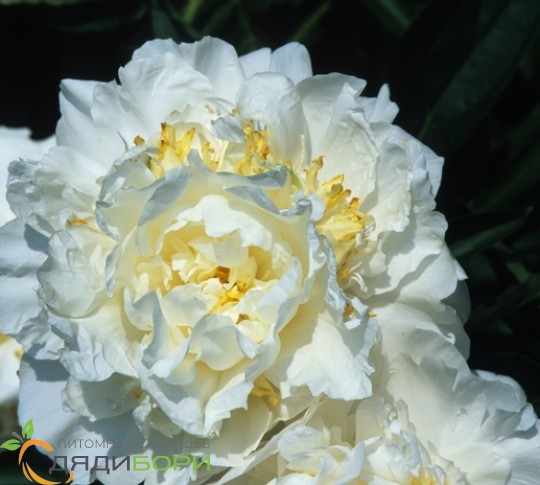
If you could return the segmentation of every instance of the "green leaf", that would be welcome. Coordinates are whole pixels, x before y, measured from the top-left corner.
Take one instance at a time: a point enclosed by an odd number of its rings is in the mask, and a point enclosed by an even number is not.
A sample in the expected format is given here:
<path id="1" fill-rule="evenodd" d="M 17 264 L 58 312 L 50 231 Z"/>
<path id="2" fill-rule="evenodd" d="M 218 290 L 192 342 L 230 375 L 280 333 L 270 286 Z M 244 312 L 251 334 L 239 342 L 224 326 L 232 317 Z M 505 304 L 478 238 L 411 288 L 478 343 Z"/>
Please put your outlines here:
<path id="1" fill-rule="evenodd" d="M 399 93 L 398 100 L 401 110 L 414 112 L 408 121 L 408 129 L 419 133 L 421 139 L 446 156 L 457 151 L 488 112 L 505 86 L 511 78 L 524 52 L 537 31 L 540 21 L 540 3 L 536 0 L 436 0 L 423 10 L 404 37 L 395 57 L 395 66 L 390 77 L 391 87 Z"/>
<path id="2" fill-rule="evenodd" d="M 536 38 L 529 48 L 524 54 L 519 67 L 520 71 L 525 79 L 529 80 L 533 80 L 540 75 L 540 67 L 538 61 L 540 54 L 540 35 L 537 35 Z"/>
<path id="3" fill-rule="evenodd" d="M 148 12 L 148 0 L 116 0 L 112 2 L 105 0 L 93 0 L 85 1 L 81 0 L 70 4 L 53 6 L 47 5 L 43 6 L 42 22 L 49 27 L 60 31 L 82 33 L 93 33 L 116 29 L 121 26 L 141 19 Z"/>
<path id="4" fill-rule="evenodd" d="M 412 10 L 410 1 L 400 0 L 380 0 L 376 1 L 368 0 L 361 0 L 365 7 L 391 32 L 398 35 L 403 34 L 409 27 L 414 17 L 416 12 Z"/>
<path id="5" fill-rule="evenodd" d="M 178 29 L 174 22 L 172 17 L 156 2 L 154 2 L 151 9 L 151 15 L 152 33 L 155 38 L 167 39 L 168 38 L 178 41 L 180 40 Z"/>
<path id="6" fill-rule="evenodd" d="M 523 157 L 526 153 L 530 151 L 531 147 L 535 145 L 538 140 L 538 128 L 540 125 L 540 103 L 538 103 L 527 115 L 524 120 L 512 129 L 509 135 L 509 139 L 511 147 L 509 154 L 509 157 L 516 160 Z"/>
<path id="7" fill-rule="evenodd" d="M 525 282 L 514 284 L 500 294 L 493 304 L 486 304 L 480 305 L 473 309 L 471 316 L 471 325 L 476 327 L 484 325 L 489 325 L 489 323 L 497 319 L 513 312 L 527 304 L 540 299 L 540 274 L 532 274 Z"/>
<path id="8" fill-rule="evenodd" d="M 233 13 L 235 8 L 235 4 L 231 2 L 225 3 L 222 7 L 216 8 L 214 12 L 211 16 L 209 20 L 205 23 L 202 29 L 203 35 L 210 35 L 218 29 L 222 25 L 227 21 L 229 21 Z"/>
<path id="9" fill-rule="evenodd" d="M 244 8 L 242 8 L 240 3 L 236 11 L 239 30 L 242 34 L 242 40 L 239 45 L 237 49 L 240 52 L 248 52 L 255 49 L 259 47 L 259 42 L 256 35 L 253 30 L 253 26 L 249 16 Z"/>
<path id="10" fill-rule="evenodd" d="M 10 439 L 10 440 L 5 441 L 0 447 L 11 451 L 18 450 L 16 449 L 20 448 L 21 444 L 18 440 L 14 439 Z"/>
<path id="11" fill-rule="evenodd" d="M 298 28 L 291 38 L 291 40 L 299 42 L 305 42 L 310 33 L 318 27 L 323 18 L 331 8 L 332 4 L 331 0 L 327 0 L 317 7 L 310 15 L 306 16 L 306 18 Z"/>
<path id="12" fill-rule="evenodd" d="M 540 226 L 537 230 L 527 234 L 517 240 L 513 246 L 514 249 L 518 252 L 535 252 L 540 253 Z"/>
<path id="13" fill-rule="evenodd" d="M 481 251 L 492 246 L 498 242 L 509 236 L 522 227 L 531 212 L 530 208 L 521 211 L 501 212 L 497 212 L 474 214 L 453 222 L 451 230 L 461 236 L 449 244 L 454 255 L 458 258 Z"/>
<path id="14" fill-rule="evenodd" d="M 185 8 L 184 17 L 185 22 L 191 25 L 194 23 L 201 9 L 204 5 L 204 0 L 188 0 L 187 5 Z"/>
<path id="15" fill-rule="evenodd" d="M 23 427 L 22 432 L 22 434 L 25 439 L 29 439 L 34 434 L 34 430 L 33 421 L 31 418 Z"/>
<path id="16" fill-rule="evenodd" d="M 470 204 L 476 210 L 483 210 L 504 205 L 509 206 L 521 197 L 540 180 L 540 143 L 538 135 L 538 128 L 540 124 L 540 103 L 528 115 L 525 120 L 513 129 L 509 135 L 510 149 L 508 155 L 508 167 L 500 173 L 496 173 L 488 187 L 488 190 L 481 194 Z"/>

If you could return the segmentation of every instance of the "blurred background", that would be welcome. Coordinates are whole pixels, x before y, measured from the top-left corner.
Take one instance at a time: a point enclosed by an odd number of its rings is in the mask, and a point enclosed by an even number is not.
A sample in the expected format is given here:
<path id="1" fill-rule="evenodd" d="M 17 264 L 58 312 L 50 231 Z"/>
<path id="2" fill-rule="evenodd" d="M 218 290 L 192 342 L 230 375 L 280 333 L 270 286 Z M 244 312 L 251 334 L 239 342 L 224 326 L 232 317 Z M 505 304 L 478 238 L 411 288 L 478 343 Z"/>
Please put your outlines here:
<path id="1" fill-rule="evenodd" d="M 401 107 L 396 123 L 428 145 L 446 160 L 438 207 L 449 220 L 448 243 L 469 276 L 468 284 L 472 302 L 472 313 L 466 328 L 472 340 L 470 366 L 512 376 L 522 385 L 538 414 L 540 405 L 540 179 L 540 0 L 31 0 L 0 0 L 0 124 L 14 127 L 29 126 L 37 139 L 52 134 L 59 116 L 58 87 L 63 77 L 110 81 L 139 45 L 152 38 L 172 38 L 177 41 L 194 41 L 207 34 L 220 37 L 235 45 L 240 55 L 263 46 L 275 48 L 293 40 L 304 43 L 310 51 L 314 73 L 343 72 L 368 80 L 365 94 L 374 97 L 383 83 L 389 83 L 392 99 Z"/>

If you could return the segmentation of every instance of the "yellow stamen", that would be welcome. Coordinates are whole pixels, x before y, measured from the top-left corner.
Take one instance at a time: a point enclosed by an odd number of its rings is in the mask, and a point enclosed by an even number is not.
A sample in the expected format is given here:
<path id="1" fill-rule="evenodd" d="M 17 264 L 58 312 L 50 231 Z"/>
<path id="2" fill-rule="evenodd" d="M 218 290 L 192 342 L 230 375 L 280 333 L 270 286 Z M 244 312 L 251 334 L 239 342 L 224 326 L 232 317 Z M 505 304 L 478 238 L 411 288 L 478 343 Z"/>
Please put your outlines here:
<path id="1" fill-rule="evenodd" d="M 343 312 L 343 319 L 345 320 L 349 320 L 353 314 L 354 312 L 354 307 L 349 303 L 347 303 Z"/>
<path id="2" fill-rule="evenodd" d="M 136 146 L 141 146 L 145 144 L 145 140 L 141 136 L 137 135 L 134 139 L 133 141 Z"/>
<path id="3" fill-rule="evenodd" d="M 72 226 L 79 225 L 88 225 L 88 223 L 85 219 L 79 218 L 74 215 L 70 215 L 67 220 L 65 224 L 67 228 L 74 227 Z"/>
<path id="4" fill-rule="evenodd" d="M 418 477 L 414 477 L 410 480 L 408 485 L 437 485 L 438 481 L 434 475 L 424 469 L 423 469 Z"/>
<path id="5" fill-rule="evenodd" d="M 306 190 L 310 193 L 316 193 L 319 187 L 318 180 L 318 174 L 323 165 L 323 158 L 324 157 L 320 156 L 313 160 L 308 168 L 304 170 L 306 180 L 305 183 Z"/>
<path id="6" fill-rule="evenodd" d="M 246 145 L 245 150 L 245 156 L 238 162 L 237 171 L 239 174 L 247 176 L 262 173 L 270 167 L 264 165 L 271 159 L 271 153 L 268 141 L 268 131 L 266 128 L 263 130 L 255 130 L 251 124 L 246 126 L 243 129 Z"/>
<path id="7" fill-rule="evenodd" d="M 252 396 L 260 397 L 264 398 L 267 403 L 270 407 L 275 407 L 279 402 L 281 398 L 279 391 L 267 378 L 261 375 L 254 381 L 254 386 L 251 392 Z"/>

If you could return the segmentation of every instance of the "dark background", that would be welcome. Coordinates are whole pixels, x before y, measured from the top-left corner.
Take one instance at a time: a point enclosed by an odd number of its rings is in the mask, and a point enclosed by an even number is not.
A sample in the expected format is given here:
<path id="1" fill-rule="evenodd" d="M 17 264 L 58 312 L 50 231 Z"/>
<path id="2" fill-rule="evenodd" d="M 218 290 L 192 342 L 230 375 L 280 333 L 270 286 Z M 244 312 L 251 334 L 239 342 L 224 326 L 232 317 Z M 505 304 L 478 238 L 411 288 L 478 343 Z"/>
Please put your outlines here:
<path id="1" fill-rule="evenodd" d="M 395 122 L 447 159 L 437 207 L 449 220 L 448 243 L 469 276 L 472 313 L 466 327 L 472 341 L 470 366 L 512 376 L 523 386 L 535 408 L 540 412 L 540 131 L 540 0 L 77 0 L 51 0 L 26 3 L 15 0 L 0 0 L 0 125 L 30 127 L 37 139 L 52 134 L 59 116 L 58 88 L 61 78 L 112 80 L 118 68 L 129 60 L 133 50 L 147 40 L 158 37 L 190 42 L 208 34 L 220 37 L 235 45 L 240 55 L 262 46 L 276 48 L 294 39 L 305 44 L 310 52 L 315 73 L 339 71 L 368 80 L 366 95 L 375 96 L 383 82 L 390 85 L 391 96 L 401 109 Z M 0 463 L 6 463 L 6 457 L 0 455 Z"/>

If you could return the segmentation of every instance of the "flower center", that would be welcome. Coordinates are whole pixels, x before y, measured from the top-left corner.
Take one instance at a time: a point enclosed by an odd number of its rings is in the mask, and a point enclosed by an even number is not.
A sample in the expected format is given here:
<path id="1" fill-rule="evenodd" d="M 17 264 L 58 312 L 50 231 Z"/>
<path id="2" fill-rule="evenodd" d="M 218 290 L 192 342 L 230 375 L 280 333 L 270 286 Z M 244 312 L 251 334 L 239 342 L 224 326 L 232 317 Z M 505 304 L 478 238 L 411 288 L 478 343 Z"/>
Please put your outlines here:
<path id="1" fill-rule="evenodd" d="M 319 173 L 323 166 L 323 157 L 319 156 L 312 161 L 302 174 L 293 171 L 290 160 L 280 161 L 275 160 L 270 147 L 268 129 L 259 122 L 251 121 L 243 126 L 235 142 L 223 140 L 204 134 L 202 128 L 180 123 L 174 125 L 162 123 L 159 138 L 153 146 L 155 153 L 151 152 L 146 165 L 158 179 L 167 171 L 185 163 L 188 154 L 192 149 L 196 150 L 206 165 L 214 171 L 229 171 L 240 175 L 249 176 L 259 174 L 283 166 L 287 168 L 289 175 L 287 183 L 282 189 L 269 190 L 268 194 L 279 209 L 286 209 L 293 205 L 296 196 L 301 189 L 306 195 L 318 195 L 324 203 L 323 215 L 315 222 L 318 232 L 330 241 L 336 259 L 338 280 L 341 284 L 346 281 L 351 269 L 349 262 L 354 254 L 364 251 L 367 239 L 375 227 L 375 222 L 373 217 L 360 211 L 360 200 L 352 195 L 351 189 L 345 188 L 345 176 L 341 173 L 321 183 Z M 138 135 L 134 140 L 135 145 L 140 146 L 147 142 Z M 211 267 L 208 274 L 216 269 Z M 238 120 L 238 132 L 241 124 Z"/>
<path id="2" fill-rule="evenodd" d="M 236 323 L 249 319 L 256 319 L 256 315 L 249 311 L 250 305 L 244 305 L 242 309 L 237 308 L 240 301 L 249 294 L 254 298 L 256 294 L 263 294 L 276 284 L 287 266 L 286 261 L 278 255 L 254 246 L 244 247 L 238 233 L 234 232 L 221 237 L 211 237 L 206 234 L 204 226 L 199 223 L 188 223 L 182 228 L 168 231 L 163 238 L 161 247 L 157 254 L 149 256 L 140 255 L 136 264 L 134 284 L 136 299 L 158 288 L 163 296 L 177 286 L 184 286 L 206 302 L 208 312 L 228 315 Z"/>

